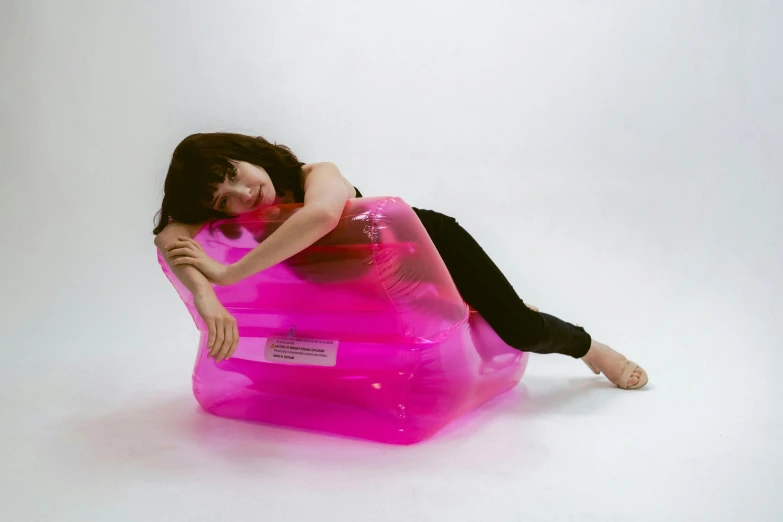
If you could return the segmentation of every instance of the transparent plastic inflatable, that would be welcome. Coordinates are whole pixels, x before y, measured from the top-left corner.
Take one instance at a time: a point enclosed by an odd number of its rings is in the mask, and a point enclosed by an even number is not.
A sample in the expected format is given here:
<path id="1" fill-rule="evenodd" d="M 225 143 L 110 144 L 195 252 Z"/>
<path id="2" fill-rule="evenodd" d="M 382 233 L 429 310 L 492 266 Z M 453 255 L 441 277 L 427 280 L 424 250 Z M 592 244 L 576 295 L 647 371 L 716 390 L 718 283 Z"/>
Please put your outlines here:
<path id="1" fill-rule="evenodd" d="M 507 346 L 478 314 L 464 303 L 428 234 L 411 207 L 399 198 L 358 198 L 349 201 L 337 228 L 306 250 L 284 262 L 230 286 L 214 287 L 221 304 L 237 319 L 240 341 L 234 357 L 217 363 L 207 355 L 207 327 L 193 305 L 193 296 L 177 279 L 159 253 L 158 260 L 190 312 L 201 334 L 193 376 L 194 395 L 202 407 L 215 415 L 264 422 L 404 445 L 427 439 L 457 417 L 518 384 L 528 362 L 528 354 Z M 283 205 L 205 226 L 195 238 L 212 258 L 227 264 L 237 261 L 302 207 Z"/>

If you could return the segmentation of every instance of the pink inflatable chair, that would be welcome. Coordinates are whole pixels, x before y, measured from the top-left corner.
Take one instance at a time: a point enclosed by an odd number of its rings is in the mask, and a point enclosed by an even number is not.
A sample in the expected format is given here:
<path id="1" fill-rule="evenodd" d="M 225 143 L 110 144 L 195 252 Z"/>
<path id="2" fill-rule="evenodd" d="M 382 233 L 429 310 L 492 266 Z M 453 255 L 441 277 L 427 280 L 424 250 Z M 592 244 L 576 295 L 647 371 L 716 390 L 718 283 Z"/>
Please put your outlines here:
<path id="1" fill-rule="evenodd" d="M 238 322 L 240 341 L 233 358 L 217 363 L 209 357 L 206 347 L 208 329 L 193 305 L 193 298 L 158 253 L 158 261 L 189 310 L 201 334 L 193 376 L 193 390 L 199 405 L 212 414 L 399 444 L 410 444 L 429 438 L 455 418 L 517 385 L 526 367 L 529 355 L 507 346 L 475 311 L 463 302 L 441 258 L 414 211 L 399 198 L 362 198 L 349 201 L 337 228 L 308 249 L 286 261 L 231 286 L 214 287 L 220 301 Z M 225 263 L 235 263 L 302 206 L 284 205 L 205 226 L 195 238 L 212 258 Z"/>

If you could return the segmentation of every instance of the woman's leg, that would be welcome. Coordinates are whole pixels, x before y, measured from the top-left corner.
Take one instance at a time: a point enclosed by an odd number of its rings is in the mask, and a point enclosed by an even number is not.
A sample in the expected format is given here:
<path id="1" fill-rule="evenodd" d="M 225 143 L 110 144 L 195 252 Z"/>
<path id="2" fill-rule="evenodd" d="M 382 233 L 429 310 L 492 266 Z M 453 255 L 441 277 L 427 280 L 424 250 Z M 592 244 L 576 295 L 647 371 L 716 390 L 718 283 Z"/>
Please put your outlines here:
<path id="1" fill-rule="evenodd" d="M 454 218 L 429 210 L 414 209 L 434 243 L 463 299 L 480 314 L 506 343 L 519 350 L 544 354 L 558 353 L 577 358 L 585 357 L 591 345 L 591 337 L 582 328 L 563 321 L 556 317 L 529 309 L 502 273 L 471 235 L 460 226 Z"/>
<path id="2" fill-rule="evenodd" d="M 622 387 L 642 387 L 648 380 L 642 369 L 637 367 L 632 372 L 627 370 L 630 363 L 625 357 L 604 344 L 592 340 L 584 329 L 561 320 L 551 315 L 530 309 L 516 293 L 507 279 L 471 235 L 460 226 L 454 218 L 432 211 L 414 208 L 441 256 L 463 299 L 478 312 L 507 344 L 519 350 L 544 354 L 558 353 L 584 359 L 602 371 L 611 382 Z"/>

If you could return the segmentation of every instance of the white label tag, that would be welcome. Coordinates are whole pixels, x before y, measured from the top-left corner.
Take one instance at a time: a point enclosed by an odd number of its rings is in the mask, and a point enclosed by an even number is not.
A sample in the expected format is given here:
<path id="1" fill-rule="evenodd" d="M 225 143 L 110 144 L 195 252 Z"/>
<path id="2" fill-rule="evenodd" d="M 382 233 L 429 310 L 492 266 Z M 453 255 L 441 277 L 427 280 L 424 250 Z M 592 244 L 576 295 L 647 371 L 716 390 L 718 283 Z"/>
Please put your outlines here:
<path id="1" fill-rule="evenodd" d="M 266 343 L 264 353 L 264 360 L 268 362 L 288 364 L 325 366 L 335 366 L 339 341 L 308 339 L 269 338 Z"/>

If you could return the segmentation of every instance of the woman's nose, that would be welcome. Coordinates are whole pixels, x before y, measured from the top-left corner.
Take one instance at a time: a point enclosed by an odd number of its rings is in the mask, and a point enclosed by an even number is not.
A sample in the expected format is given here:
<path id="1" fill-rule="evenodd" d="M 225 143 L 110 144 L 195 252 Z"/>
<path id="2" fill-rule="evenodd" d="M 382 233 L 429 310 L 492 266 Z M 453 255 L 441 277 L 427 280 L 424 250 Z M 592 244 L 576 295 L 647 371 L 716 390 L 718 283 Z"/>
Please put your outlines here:
<path id="1" fill-rule="evenodd" d="M 239 192 L 239 196 L 243 202 L 249 202 L 251 199 L 251 193 L 250 189 L 246 187 L 247 188 L 240 189 Z"/>

